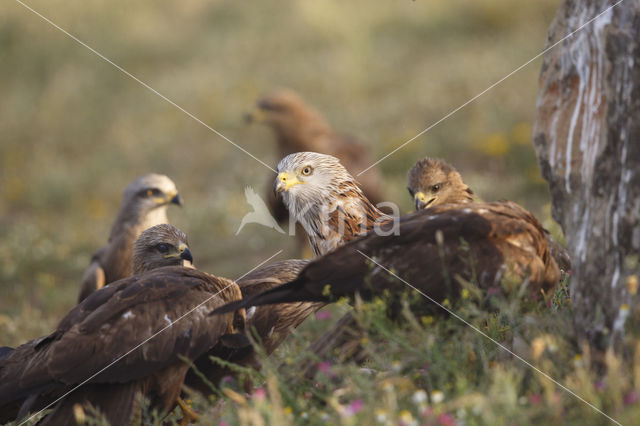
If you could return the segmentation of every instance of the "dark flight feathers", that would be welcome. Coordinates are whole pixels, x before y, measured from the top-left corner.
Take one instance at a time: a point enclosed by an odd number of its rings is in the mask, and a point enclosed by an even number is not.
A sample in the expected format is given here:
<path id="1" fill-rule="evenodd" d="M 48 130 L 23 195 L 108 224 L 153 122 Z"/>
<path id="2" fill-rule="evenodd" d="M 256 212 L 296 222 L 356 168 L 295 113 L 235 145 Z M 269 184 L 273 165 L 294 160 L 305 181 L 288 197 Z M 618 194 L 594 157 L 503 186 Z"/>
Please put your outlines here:
<path id="1" fill-rule="evenodd" d="M 499 285 L 503 278 L 512 276 L 529 279 L 529 294 L 537 294 L 542 289 L 548 291 L 557 284 L 559 273 L 557 265 L 550 255 L 544 230 L 538 221 L 531 214 L 512 202 L 461 204 L 448 204 L 401 217 L 399 235 L 381 236 L 371 232 L 313 261 L 290 283 L 220 308 L 215 312 L 227 312 L 244 307 L 295 301 L 329 301 L 344 296 L 351 296 L 357 291 L 366 299 L 388 288 L 407 288 L 404 284 L 367 259 L 366 255 L 436 300 L 455 296 L 460 288 L 455 275 L 476 283 L 483 288 Z"/>

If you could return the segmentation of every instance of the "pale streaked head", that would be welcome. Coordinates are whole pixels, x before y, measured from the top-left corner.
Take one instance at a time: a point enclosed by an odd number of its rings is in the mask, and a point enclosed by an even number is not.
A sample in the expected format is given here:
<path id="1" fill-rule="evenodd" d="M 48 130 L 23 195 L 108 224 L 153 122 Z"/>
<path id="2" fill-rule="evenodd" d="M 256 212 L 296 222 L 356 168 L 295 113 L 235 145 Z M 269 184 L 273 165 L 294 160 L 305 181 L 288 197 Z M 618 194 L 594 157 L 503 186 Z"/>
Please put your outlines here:
<path id="1" fill-rule="evenodd" d="M 338 193 L 350 189 L 361 192 L 357 185 L 356 181 L 342 165 L 337 158 L 329 155 L 312 152 L 298 152 L 284 157 L 278 165 L 278 175 L 274 183 L 274 191 L 281 195 L 285 204 L 294 215 L 305 207 L 326 205 Z"/>
<path id="2" fill-rule="evenodd" d="M 171 204 L 182 205 L 182 201 L 175 184 L 170 178 L 164 175 L 152 173 L 138 178 L 129 184 L 125 189 L 123 193 L 123 205 L 138 210 L 150 210 Z"/>

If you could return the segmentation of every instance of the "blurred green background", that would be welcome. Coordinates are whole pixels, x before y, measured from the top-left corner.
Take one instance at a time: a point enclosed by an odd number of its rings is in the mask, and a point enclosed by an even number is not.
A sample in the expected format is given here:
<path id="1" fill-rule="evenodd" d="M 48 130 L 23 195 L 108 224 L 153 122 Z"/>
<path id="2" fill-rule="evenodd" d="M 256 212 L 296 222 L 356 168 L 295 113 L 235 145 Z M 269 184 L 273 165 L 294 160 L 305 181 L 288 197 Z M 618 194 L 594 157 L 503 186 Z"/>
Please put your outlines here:
<path id="1" fill-rule="evenodd" d="M 244 125 L 242 117 L 260 94 L 276 87 L 291 87 L 319 109 L 338 131 L 356 135 L 368 144 L 375 158 L 381 157 L 540 52 L 559 0 L 396 1 L 392 2 L 284 1 L 241 2 L 32 0 L 29 5 L 267 163 L 277 165 L 272 135 L 265 127 Z M 260 194 L 274 177 L 270 171 L 14 1 L 0 3 L 0 345 L 13 345 L 48 332 L 75 303 L 80 277 L 93 252 L 105 242 L 125 184 L 148 172 L 164 173 L 174 179 L 186 202 L 184 209 L 170 208 L 170 220 L 189 234 L 197 267 L 222 276 L 237 277 L 284 247 L 282 258 L 296 255 L 294 239 L 252 224 L 235 237 L 242 216 L 250 210 L 244 199 L 244 187 L 251 184 Z M 505 198 L 520 202 L 548 223 L 548 190 L 539 173 L 531 142 L 540 59 L 381 163 L 387 197 L 408 212 L 412 207 L 405 188 L 406 170 L 423 155 L 441 156 L 454 164 L 477 193 L 486 200 Z"/>

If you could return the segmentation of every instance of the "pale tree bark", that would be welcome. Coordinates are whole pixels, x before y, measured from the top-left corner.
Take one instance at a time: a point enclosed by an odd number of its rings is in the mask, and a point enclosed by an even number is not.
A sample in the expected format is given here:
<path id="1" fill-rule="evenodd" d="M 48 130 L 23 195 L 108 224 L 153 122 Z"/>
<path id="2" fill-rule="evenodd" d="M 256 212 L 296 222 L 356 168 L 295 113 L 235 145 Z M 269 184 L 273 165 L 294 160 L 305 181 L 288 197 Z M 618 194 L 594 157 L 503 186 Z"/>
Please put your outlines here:
<path id="1" fill-rule="evenodd" d="M 640 0 L 625 0 L 545 54 L 540 77 L 536 120 L 533 137 L 536 151 L 544 178 L 548 180 L 551 189 L 553 218 L 562 226 L 573 265 L 570 292 L 578 336 L 603 349 L 619 340 L 615 337 L 622 335 L 628 315 L 638 315 L 637 277 L 640 240 Z M 616 2 L 602 0 L 564 0 L 548 33 L 548 46 L 563 38 Z"/>

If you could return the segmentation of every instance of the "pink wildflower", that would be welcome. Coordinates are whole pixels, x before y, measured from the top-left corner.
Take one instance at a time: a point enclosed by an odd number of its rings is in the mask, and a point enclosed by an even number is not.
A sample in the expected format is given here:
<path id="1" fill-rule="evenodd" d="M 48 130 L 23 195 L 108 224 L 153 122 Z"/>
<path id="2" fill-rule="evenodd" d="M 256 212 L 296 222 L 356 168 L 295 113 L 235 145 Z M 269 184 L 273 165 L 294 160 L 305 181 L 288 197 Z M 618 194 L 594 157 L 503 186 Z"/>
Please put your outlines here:
<path id="1" fill-rule="evenodd" d="M 328 311 L 320 311 L 316 313 L 316 319 L 321 320 L 327 320 L 331 318 L 331 313 Z"/>
<path id="2" fill-rule="evenodd" d="M 266 393 L 264 389 L 262 388 L 256 388 L 252 396 L 253 399 L 260 402 L 265 400 L 266 396 Z"/>
<path id="3" fill-rule="evenodd" d="M 542 399 L 541 395 L 539 394 L 531 394 L 529 398 L 531 404 L 534 405 L 538 405 L 541 403 Z"/>
<path id="4" fill-rule="evenodd" d="M 625 395 L 623 399 L 624 404 L 626 405 L 630 405 L 634 404 L 638 402 L 640 398 L 638 393 L 634 390 L 632 390 L 632 391 Z"/>
<path id="5" fill-rule="evenodd" d="M 360 411 L 361 411 L 364 405 L 363 401 L 359 399 L 358 399 L 356 400 L 355 400 L 350 404 L 345 407 L 344 414 L 346 416 L 350 416 L 354 415 Z"/>
<path id="6" fill-rule="evenodd" d="M 437 417 L 437 421 L 439 425 L 446 426 L 455 426 L 458 424 L 457 423 L 455 419 L 451 414 L 447 413 L 443 413 Z"/>

